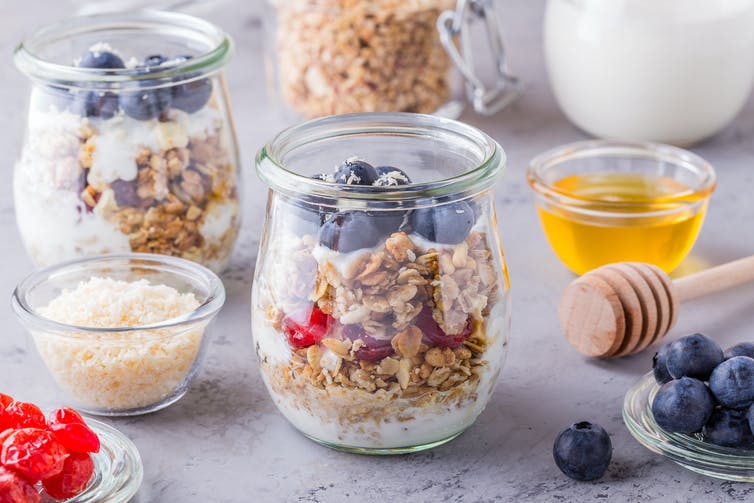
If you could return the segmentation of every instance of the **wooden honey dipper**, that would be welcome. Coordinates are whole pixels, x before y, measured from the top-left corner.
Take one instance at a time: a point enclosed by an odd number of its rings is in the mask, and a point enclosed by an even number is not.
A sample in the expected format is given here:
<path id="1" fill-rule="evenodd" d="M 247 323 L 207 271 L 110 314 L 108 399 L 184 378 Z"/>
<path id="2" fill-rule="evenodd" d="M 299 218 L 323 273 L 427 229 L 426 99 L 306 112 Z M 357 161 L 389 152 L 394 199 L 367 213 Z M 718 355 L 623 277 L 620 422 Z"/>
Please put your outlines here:
<path id="1" fill-rule="evenodd" d="M 754 255 L 712 268 L 673 281 L 660 269 L 653 265 L 635 262 L 624 262 L 611 264 L 594 269 L 572 282 L 565 290 L 559 306 L 559 317 L 562 330 L 569 343 L 582 353 L 591 357 L 606 358 L 629 355 L 642 350 L 666 335 L 675 322 L 679 308 L 682 302 L 746 283 L 754 280 Z"/>

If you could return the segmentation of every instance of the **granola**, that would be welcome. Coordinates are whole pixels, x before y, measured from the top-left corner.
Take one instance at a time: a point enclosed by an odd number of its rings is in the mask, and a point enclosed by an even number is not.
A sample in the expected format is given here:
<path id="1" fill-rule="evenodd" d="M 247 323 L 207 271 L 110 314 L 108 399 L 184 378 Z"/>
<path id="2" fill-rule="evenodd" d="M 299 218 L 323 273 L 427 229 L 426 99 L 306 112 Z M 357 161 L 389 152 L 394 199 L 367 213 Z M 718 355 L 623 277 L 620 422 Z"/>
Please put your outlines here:
<path id="1" fill-rule="evenodd" d="M 133 251 L 174 255 L 201 262 L 218 271 L 227 261 L 236 238 L 240 221 L 235 152 L 217 103 L 211 102 L 203 111 L 195 116 L 172 110 L 159 120 L 139 122 L 120 114 L 106 120 L 81 117 L 64 110 L 32 111 L 37 117 L 30 121 L 29 138 L 17 167 L 15 185 L 18 223 L 28 249 L 37 263 L 45 264 L 84 254 Z M 142 145 L 131 140 L 149 137 L 149 145 Z M 205 121 L 205 127 L 190 126 L 188 121 Z M 124 141 L 113 148 L 111 140 L 114 136 Z"/>
<path id="2" fill-rule="evenodd" d="M 455 0 L 415 0 L 408 2 L 401 0 L 314 0 L 300 1 L 278 0 L 273 2 L 278 10 L 278 22 L 275 42 L 279 84 L 283 100 L 297 112 L 307 117 L 356 112 L 395 111 L 433 113 L 449 100 L 451 93 L 451 61 L 440 42 L 436 24 L 439 14 L 455 5 Z"/>
<path id="3" fill-rule="evenodd" d="M 493 315 L 494 306 L 503 306 L 504 291 L 487 233 L 474 230 L 459 244 L 430 246 L 406 232 L 394 232 L 375 247 L 351 254 L 346 261 L 339 253 L 322 249 L 313 235 L 283 239 L 286 249 L 270 267 L 270 274 L 261 278 L 259 289 L 263 320 L 255 320 L 255 335 L 263 373 L 275 401 L 298 427 L 306 432 L 308 427 L 301 411 L 327 424 L 337 424 L 340 441 L 360 443 L 367 435 L 379 446 L 386 446 L 397 433 L 387 433 L 395 425 L 443 415 L 462 423 L 466 413 L 473 420 L 483 407 L 500 368 L 505 335 L 500 328 L 500 309 Z M 300 326 L 290 321 L 290 314 L 305 312 L 328 318 L 326 323 L 309 318 L 309 323 L 321 323 L 327 335 L 312 344 L 292 348 L 288 356 L 268 351 L 267 337 L 283 340 Z"/>

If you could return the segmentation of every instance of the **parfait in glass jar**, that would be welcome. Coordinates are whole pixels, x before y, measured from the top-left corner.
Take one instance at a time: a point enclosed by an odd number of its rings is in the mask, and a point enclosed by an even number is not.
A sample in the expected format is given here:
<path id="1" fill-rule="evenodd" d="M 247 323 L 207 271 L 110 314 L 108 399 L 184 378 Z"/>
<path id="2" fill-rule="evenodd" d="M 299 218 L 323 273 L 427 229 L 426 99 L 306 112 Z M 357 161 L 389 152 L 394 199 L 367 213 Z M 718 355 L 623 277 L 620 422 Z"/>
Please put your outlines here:
<path id="1" fill-rule="evenodd" d="M 504 166 L 504 152 L 494 141 L 476 129 L 457 122 L 418 114 L 355 114 L 312 121 L 283 132 L 261 150 L 256 161 L 259 175 L 271 188 L 252 294 L 253 334 L 264 380 L 279 410 L 305 435 L 328 446 L 360 452 L 397 453 L 424 449 L 449 441 L 470 426 L 486 405 L 504 361 L 509 330 L 508 278 L 497 232 L 491 187 Z"/>
<path id="2" fill-rule="evenodd" d="M 239 229 L 239 161 L 222 71 L 231 54 L 231 40 L 212 24 L 186 15 L 146 11 L 73 18 L 41 30 L 20 44 L 15 53 L 16 66 L 33 80 L 25 141 L 15 170 L 14 189 L 17 222 L 26 247 L 37 265 L 49 265 L 61 260 L 103 253 L 149 252 L 184 257 L 219 270 L 227 263 Z"/>

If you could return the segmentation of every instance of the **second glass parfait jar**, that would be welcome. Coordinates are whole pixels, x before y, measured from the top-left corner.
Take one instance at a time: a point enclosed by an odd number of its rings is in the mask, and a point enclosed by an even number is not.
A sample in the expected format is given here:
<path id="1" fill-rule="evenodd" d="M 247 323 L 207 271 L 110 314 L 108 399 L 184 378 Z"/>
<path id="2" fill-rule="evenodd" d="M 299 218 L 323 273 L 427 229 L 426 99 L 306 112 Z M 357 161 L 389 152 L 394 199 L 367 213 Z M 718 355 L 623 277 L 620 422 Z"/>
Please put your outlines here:
<path id="1" fill-rule="evenodd" d="M 197 261 L 219 272 L 227 262 L 238 232 L 240 195 L 238 152 L 222 72 L 231 55 L 231 40 L 214 25 L 186 15 L 147 11 L 72 18 L 41 30 L 20 44 L 15 53 L 15 65 L 33 81 L 25 141 L 14 175 L 15 208 L 19 230 L 30 255 L 39 266 L 73 258 L 104 253 L 148 252 L 177 256 Z"/>
<path id="2" fill-rule="evenodd" d="M 506 356 L 509 331 L 508 276 L 497 232 L 492 187 L 502 171 L 506 157 L 498 144 L 480 131 L 455 121 L 417 114 L 352 114 L 310 121 L 281 133 L 261 150 L 257 158 L 258 175 L 271 187 L 252 293 L 252 325 L 261 371 L 272 398 L 285 417 L 306 436 L 331 447 L 365 453 L 398 453 L 426 449 L 453 439 L 473 423 L 488 402 Z"/>

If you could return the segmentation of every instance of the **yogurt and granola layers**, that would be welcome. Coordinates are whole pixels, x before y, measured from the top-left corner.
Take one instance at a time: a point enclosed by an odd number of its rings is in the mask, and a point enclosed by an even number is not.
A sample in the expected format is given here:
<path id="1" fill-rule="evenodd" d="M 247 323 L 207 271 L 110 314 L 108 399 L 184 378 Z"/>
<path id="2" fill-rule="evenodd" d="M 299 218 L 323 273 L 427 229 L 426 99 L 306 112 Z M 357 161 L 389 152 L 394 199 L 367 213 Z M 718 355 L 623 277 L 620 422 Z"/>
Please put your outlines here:
<path id="1" fill-rule="evenodd" d="M 229 258 L 240 224 L 236 153 L 231 129 L 220 88 L 211 77 L 157 89 L 110 91 L 64 90 L 39 87 L 34 89 L 29 114 L 27 137 L 14 177 L 15 205 L 18 225 L 28 251 L 38 265 L 47 265 L 78 256 L 132 251 L 173 255 L 197 261 L 219 272 Z M 119 68 L 125 65 L 120 57 L 104 48 L 92 48 L 80 65 L 93 61 L 94 68 Z M 149 56 L 135 70 L 180 62 L 159 56 Z"/>
<path id="2" fill-rule="evenodd" d="M 471 425 L 487 403 L 504 360 L 507 337 L 508 299 L 501 257 L 494 233 L 489 232 L 491 206 L 475 202 L 456 201 L 429 208 L 434 216 L 450 208 L 462 218 L 472 218 L 461 235 L 431 235 L 417 218 L 430 218 L 418 210 L 395 216 L 397 229 L 377 236 L 375 245 L 353 249 L 343 232 L 369 233 L 375 230 L 363 221 L 350 228 L 342 227 L 338 239 L 332 240 L 326 226 L 344 212 L 321 216 L 324 222 L 303 232 L 271 231 L 267 252 L 255 279 L 252 315 L 253 330 L 262 373 L 276 406 L 303 433 L 319 441 L 342 447 L 374 449 L 402 449 L 448 440 Z M 270 210 L 281 214 L 302 212 L 294 203 L 277 201 Z M 391 221 L 391 217 L 365 213 L 369 219 Z M 475 208 L 474 215 L 463 215 L 465 208 Z M 458 225 L 446 220 L 448 228 Z"/>

